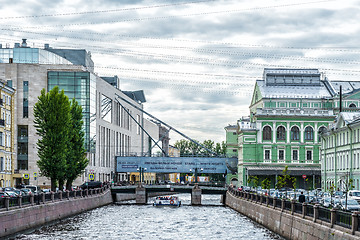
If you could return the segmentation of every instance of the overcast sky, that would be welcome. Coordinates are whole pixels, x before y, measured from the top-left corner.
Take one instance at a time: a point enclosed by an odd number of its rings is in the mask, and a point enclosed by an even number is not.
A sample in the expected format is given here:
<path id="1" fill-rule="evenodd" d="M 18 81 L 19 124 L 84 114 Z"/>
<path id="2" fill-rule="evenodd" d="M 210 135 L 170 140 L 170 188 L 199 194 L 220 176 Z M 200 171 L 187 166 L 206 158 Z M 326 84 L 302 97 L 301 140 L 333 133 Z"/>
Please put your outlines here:
<path id="1" fill-rule="evenodd" d="M 0 0 L 0 43 L 12 45 L 25 37 L 30 47 L 42 47 L 46 43 L 55 48 L 80 48 L 91 51 L 96 73 L 101 76 L 118 76 L 121 80 L 121 89 L 127 91 L 144 89 L 146 98 L 145 110 L 192 138 L 202 141 L 208 139 L 218 142 L 225 140 L 224 126 L 235 124 L 238 119 L 249 114 L 248 107 L 256 79 L 262 78 L 263 69 L 271 67 L 298 68 L 317 68 L 331 80 L 358 80 L 360 75 L 359 63 L 360 15 L 360 2 L 353 0 L 320 1 L 288 0 L 263 1 L 257 0 L 180 1 L 92 0 L 31 0 L 16 1 Z M 171 131 L 171 144 L 182 137 Z"/>

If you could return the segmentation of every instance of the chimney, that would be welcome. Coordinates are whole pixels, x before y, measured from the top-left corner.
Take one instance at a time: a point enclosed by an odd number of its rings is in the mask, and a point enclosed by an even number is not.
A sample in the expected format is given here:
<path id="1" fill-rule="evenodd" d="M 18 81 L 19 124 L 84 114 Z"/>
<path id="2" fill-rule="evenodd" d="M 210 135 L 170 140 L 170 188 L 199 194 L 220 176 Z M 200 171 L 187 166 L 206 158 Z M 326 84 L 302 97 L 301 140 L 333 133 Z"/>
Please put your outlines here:
<path id="1" fill-rule="evenodd" d="M 28 39 L 22 39 L 22 42 L 21 47 L 26 48 L 27 46 L 26 40 Z"/>

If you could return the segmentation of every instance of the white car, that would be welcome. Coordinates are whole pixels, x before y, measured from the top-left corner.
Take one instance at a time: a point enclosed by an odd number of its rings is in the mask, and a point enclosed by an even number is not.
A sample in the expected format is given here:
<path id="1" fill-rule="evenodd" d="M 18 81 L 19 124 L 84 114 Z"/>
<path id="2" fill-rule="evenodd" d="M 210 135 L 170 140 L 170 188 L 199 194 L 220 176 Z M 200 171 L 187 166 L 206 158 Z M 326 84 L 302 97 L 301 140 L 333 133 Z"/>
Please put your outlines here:
<path id="1" fill-rule="evenodd" d="M 348 199 L 353 199 L 357 201 L 359 204 L 360 202 L 360 191 L 358 190 L 350 190 L 348 193 Z"/>

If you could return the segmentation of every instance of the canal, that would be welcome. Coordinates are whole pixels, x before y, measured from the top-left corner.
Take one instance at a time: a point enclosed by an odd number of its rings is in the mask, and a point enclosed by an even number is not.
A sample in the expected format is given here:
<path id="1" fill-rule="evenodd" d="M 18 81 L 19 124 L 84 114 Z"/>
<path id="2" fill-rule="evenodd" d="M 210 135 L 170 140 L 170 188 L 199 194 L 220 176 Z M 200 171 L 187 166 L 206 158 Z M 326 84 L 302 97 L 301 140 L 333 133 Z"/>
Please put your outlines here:
<path id="1" fill-rule="evenodd" d="M 60 221 L 16 236 L 15 239 L 68 239 L 105 239 L 109 240 L 114 239 L 154 239 L 158 240 L 173 239 L 250 239 L 284 239 L 265 228 L 253 222 L 230 208 L 223 207 L 220 203 L 220 197 L 216 195 L 203 195 L 202 202 L 203 206 L 190 206 L 190 194 L 179 194 L 182 204 L 181 208 L 157 207 L 150 205 L 135 205 L 129 202 L 119 205 L 114 204 L 100 208 L 69 218 Z M 152 202 L 151 198 L 148 202 Z"/>

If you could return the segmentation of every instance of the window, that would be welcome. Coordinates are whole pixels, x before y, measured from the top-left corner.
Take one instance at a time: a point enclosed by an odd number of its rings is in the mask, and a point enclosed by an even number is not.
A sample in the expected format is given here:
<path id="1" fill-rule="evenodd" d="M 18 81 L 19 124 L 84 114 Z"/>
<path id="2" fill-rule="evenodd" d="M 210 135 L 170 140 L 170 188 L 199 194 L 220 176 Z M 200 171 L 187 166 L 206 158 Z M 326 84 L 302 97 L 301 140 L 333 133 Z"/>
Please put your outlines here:
<path id="1" fill-rule="evenodd" d="M 291 140 L 299 140 L 299 128 L 297 126 L 293 126 L 291 129 Z"/>
<path id="2" fill-rule="evenodd" d="M 28 81 L 24 81 L 23 84 L 23 118 L 28 118 L 28 96 L 29 90 L 28 85 Z"/>
<path id="3" fill-rule="evenodd" d="M 236 135 L 238 133 L 234 132 L 233 131 L 233 135 Z"/>
<path id="4" fill-rule="evenodd" d="M 298 150 L 296 149 L 294 150 L 292 150 L 292 160 L 297 161 L 298 159 Z"/>
<path id="5" fill-rule="evenodd" d="M 284 159 L 284 154 L 285 156 L 284 151 L 283 149 L 280 149 L 278 153 L 278 159 L 279 161 L 283 161 Z"/>
<path id="6" fill-rule="evenodd" d="M 271 140 L 271 130 L 270 126 L 265 126 L 263 129 L 263 140 Z"/>
<path id="7" fill-rule="evenodd" d="M 267 148 L 264 152 L 264 160 L 270 160 L 270 150 L 268 149 Z"/>
<path id="8" fill-rule="evenodd" d="M 285 133 L 286 135 L 285 127 L 283 126 L 279 126 L 277 129 L 277 140 L 285 140 Z"/>
<path id="9" fill-rule="evenodd" d="M 236 152 L 237 152 L 237 149 L 234 149 L 231 151 Z"/>
<path id="10" fill-rule="evenodd" d="M 353 103 L 352 102 L 349 106 L 349 108 L 356 108 L 356 105 Z"/>
<path id="11" fill-rule="evenodd" d="M 323 126 L 319 128 L 318 135 L 318 142 L 322 141 L 321 140 L 321 134 L 323 134 L 326 130 L 327 129 Z"/>
<path id="12" fill-rule="evenodd" d="M 141 125 L 140 120 L 140 115 L 137 114 L 137 120 L 136 118 L 137 122 L 137 134 L 140 135 L 141 130 L 140 127 L 140 123 Z"/>
<path id="13" fill-rule="evenodd" d="M 314 136 L 313 132 L 313 128 L 309 126 L 305 128 L 305 140 L 308 140 L 312 141 L 313 139 L 313 134 Z"/>
<path id="14" fill-rule="evenodd" d="M 312 151 L 310 150 L 306 150 L 306 159 L 307 161 L 312 160 Z"/>

